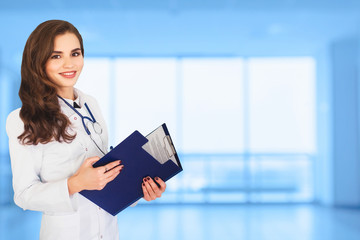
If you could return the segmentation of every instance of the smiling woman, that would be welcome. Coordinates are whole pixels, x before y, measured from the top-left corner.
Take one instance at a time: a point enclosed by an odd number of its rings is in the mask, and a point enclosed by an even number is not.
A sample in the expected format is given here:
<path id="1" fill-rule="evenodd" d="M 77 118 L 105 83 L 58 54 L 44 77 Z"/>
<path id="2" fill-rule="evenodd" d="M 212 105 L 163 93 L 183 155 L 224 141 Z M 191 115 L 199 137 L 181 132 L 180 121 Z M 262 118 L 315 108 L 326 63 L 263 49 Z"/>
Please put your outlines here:
<path id="1" fill-rule="evenodd" d="M 9 147 L 13 177 L 14 199 L 15 203 L 25 210 L 26 209 L 43 212 L 40 235 L 40 239 L 118 239 L 118 231 L 117 218 L 103 210 L 79 193 L 83 190 L 101 190 L 118 176 L 124 167 L 119 159 L 104 166 L 94 168 L 93 164 L 106 154 L 108 146 L 108 134 L 106 125 L 96 100 L 92 97 L 74 88 L 83 67 L 84 48 L 81 35 L 73 25 L 65 21 L 57 20 L 50 20 L 39 25 L 29 37 L 24 50 L 21 71 L 21 84 L 19 93 L 22 103 L 21 109 L 17 109 L 8 116 L 6 128 L 9 139 Z M 146 176 L 141 184 L 145 200 L 150 201 L 160 197 L 167 185 L 159 178 L 152 179 Z M 100 131 L 89 131 L 90 125 L 97 126 Z"/>
<path id="2" fill-rule="evenodd" d="M 24 124 L 24 132 L 18 137 L 23 143 L 28 144 L 49 143 L 53 138 L 57 141 L 64 141 L 68 142 L 74 139 L 75 136 L 70 135 L 65 129 L 69 124 L 69 120 L 60 110 L 57 94 L 59 89 L 53 75 L 59 74 L 48 70 L 48 66 L 53 66 L 52 61 L 53 52 L 61 49 L 55 49 L 55 44 L 59 45 L 65 50 L 72 47 L 69 43 L 58 40 L 70 40 L 68 39 L 63 39 L 64 36 L 71 35 L 75 37 L 73 44 L 79 49 L 83 57 L 84 54 L 83 41 L 81 36 L 77 29 L 71 24 L 67 22 L 58 20 L 52 20 L 40 24 L 30 35 L 26 43 L 23 54 L 21 70 L 21 83 L 19 93 L 22 104 L 20 112 L 20 116 Z M 73 89 L 74 83 L 67 89 Z M 72 95 L 69 99 L 73 99 Z M 52 70 L 56 70 L 51 67 Z"/>

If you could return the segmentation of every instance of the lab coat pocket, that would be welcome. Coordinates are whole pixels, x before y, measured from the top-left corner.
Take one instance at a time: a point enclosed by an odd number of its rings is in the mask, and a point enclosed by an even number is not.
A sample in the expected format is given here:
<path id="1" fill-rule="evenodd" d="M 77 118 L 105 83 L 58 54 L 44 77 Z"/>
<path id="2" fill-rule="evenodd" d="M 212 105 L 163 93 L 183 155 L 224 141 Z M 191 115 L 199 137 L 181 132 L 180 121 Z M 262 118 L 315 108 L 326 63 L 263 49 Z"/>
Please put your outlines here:
<path id="1" fill-rule="evenodd" d="M 43 214 L 40 235 L 40 239 L 52 239 L 56 240 L 57 239 L 61 240 L 66 239 L 80 239 L 80 221 L 79 212 L 64 214 L 55 215 Z"/>

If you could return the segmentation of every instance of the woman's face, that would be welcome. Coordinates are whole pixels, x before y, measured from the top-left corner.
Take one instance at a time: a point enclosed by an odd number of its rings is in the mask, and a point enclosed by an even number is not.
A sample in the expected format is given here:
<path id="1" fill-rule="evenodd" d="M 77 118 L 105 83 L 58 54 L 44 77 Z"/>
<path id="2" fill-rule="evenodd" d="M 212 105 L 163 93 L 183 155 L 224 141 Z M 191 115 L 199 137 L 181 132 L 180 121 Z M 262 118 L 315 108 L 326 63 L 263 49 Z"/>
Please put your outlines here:
<path id="1" fill-rule="evenodd" d="M 84 62 L 80 47 L 80 43 L 78 39 L 75 34 L 71 33 L 66 33 L 61 35 L 56 36 L 54 40 L 54 49 L 51 56 L 47 62 L 45 66 L 46 73 L 50 80 L 57 85 L 57 89 L 58 93 L 64 93 L 70 90 L 72 91 L 75 84 L 82 70 Z"/>

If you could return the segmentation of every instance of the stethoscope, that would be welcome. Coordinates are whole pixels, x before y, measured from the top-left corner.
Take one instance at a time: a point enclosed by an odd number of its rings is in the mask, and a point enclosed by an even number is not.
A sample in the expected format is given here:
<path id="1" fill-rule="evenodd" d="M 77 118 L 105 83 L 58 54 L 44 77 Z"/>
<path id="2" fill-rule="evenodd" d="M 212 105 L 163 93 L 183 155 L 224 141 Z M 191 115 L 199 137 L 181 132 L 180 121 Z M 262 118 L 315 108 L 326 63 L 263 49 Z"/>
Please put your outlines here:
<path id="1" fill-rule="evenodd" d="M 88 113 L 90 114 L 91 118 L 87 116 L 84 116 L 78 111 L 72 105 L 68 103 L 65 99 L 58 95 L 59 98 L 63 100 L 63 102 L 71 108 L 74 112 L 78 114 L 82 121 L 83 126 L 86 132 L 90 137 L 100 152 L 104 154 L 105 155 L 104 151 L 101 149 L 93 138 L 93 135 L 89 129 L 89 122 L 91 125 L 91 129 L 93 129 L 95 133 L 99 136 L 99 137 L 101 141 L 100 133 L 101 135 L 103 130 L 101 126 L 98 122 L 97 122 L 90 109 L 86 103 L 84 103 L 84 105 L 86 108 Z M 85 120 L 88 120 L 86 124 L 85 121 Z"/>

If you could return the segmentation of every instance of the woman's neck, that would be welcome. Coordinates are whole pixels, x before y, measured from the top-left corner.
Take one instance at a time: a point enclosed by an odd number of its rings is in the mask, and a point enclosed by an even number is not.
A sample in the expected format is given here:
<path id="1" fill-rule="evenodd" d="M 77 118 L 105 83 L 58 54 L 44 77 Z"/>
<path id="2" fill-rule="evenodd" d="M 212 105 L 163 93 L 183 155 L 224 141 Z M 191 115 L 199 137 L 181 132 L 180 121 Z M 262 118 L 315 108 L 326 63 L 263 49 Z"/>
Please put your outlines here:
<path id="1" fill-rule="evenodd" d="M 67 89 L 58 89 L 57 94 L 61 97 L 66 99 L 75 100 L 74 90 L 72 87 L 71 89 L 69 88 Z"/>

